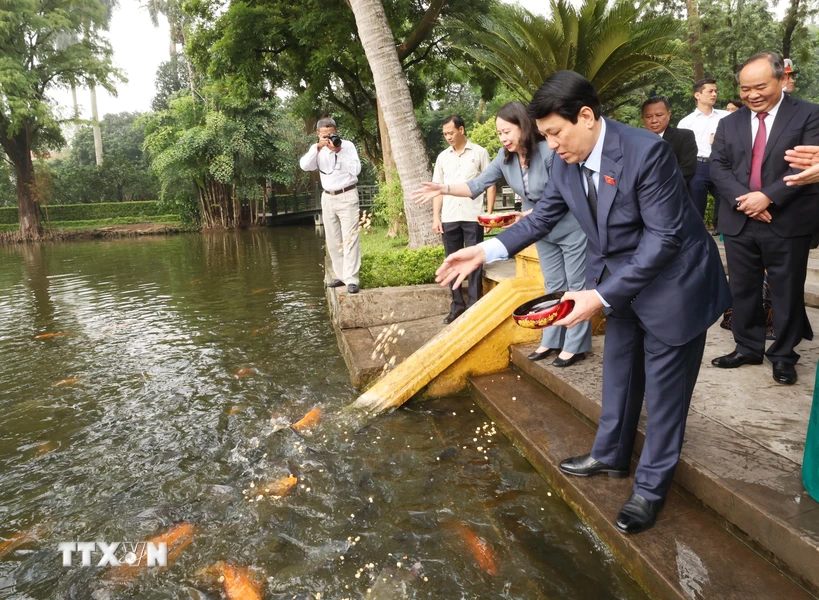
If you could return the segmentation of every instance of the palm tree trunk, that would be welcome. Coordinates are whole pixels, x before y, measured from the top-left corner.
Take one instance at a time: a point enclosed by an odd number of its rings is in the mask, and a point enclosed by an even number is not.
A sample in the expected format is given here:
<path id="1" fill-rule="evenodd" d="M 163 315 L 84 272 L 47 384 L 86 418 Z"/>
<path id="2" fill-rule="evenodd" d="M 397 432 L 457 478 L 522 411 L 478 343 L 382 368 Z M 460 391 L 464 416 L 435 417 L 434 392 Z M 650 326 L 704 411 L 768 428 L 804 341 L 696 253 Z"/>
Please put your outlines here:
<path id="1" fill-rule="evenodd" d="M 96 163 L 99 168 L 103 163 L 103 152 L 101 132 L 97 107 L 96 86 L 92 83 L 89 87 L 91 102 L 92 123 Z"/>
<path id="2" fill-rule="evenodd" d="M 382 165 L 385 182 L 390 183 L 392 176 L 396 171 L 396 166 L 392 151 L 392 147 L 386 123 L 384 119 L 384 115 L 379 102 L 376 102 L 378 125 L 381 143 L 382 155 Z"/>
<path id="3" fill-rule="evenodd" d="M 429 206 L 419 206 L 412 201 L 411 194 L 422 182 L 430 179 L 430 171 L 419 128 L 416 121 L 405 75 L 399 61 L 394 38 L 389 26 L 380 0 L 348 0 L 355 17 L 358 33 L 373 75 L 378 103 L 382 107 L 388 132 L 400 132 L 401 144 L 393 145 L 393 153 L 404 193 L 404 203 L 407 219 L 410 247 L 439 244 L 438 237 L 431 231 L 432 216 Z"/>
<path id="4" fill-rule="evenodd" d="M 689 49 L 691 53 L 693 70 L 693 78 L 696 82 L 704 77 L 704 67 L 702 54 L 700 46 L 700 40 L 701 26 L 697 0 L 686 0 L 687 14 L 688 42 Z"/>

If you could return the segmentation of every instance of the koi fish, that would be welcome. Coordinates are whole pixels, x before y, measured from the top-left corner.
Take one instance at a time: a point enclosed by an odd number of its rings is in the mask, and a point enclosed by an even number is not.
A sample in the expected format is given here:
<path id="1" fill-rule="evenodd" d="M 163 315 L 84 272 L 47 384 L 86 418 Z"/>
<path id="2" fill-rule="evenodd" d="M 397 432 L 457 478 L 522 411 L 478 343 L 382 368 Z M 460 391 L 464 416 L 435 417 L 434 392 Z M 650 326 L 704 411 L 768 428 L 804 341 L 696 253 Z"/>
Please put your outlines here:
<path id="1" fill-rule="evenodd" d="M 57 332 L 47 332 L 35 335 L 34 338 L 36 340 L 48 340 L 68 335 L 64 332 L 61 331 Z"/>
<path id="2" fill-rule="evenodd" d="M 268 291 L 270 289 L 268 288 L 256 288 L 250 291 L 251 296 L 252 295 L 257 295 Z"/>
<path id="3" fill-rule="evenodd" d="M 235 379 L 240 379 L 249 376 L 255 375 L 257 372 L 255 368 L 249 367 L 244 367 L 238 369 L 234 374 Z"/>
<path id="4" fill-rule="evenodd" d="M 42 456 L 55 450 L 59 448 L 60 444 L 54 440 L 50 441 L 44 442 L 38 445 L 35 452 L 36 456 Z"/>
<path id="5" fill-rule="evenodd" d="M 291 425 L 292 430 L 299 432 L 309 429 L 314 426 L 320 421 L 321 415 L 321 408 L 315 407 L 306 413 L 303 418 Z"/>
<path id="6" fill-rule="evenodd" d="M 183 550 L 193 541 L 193 537 L 196 530 L 196 526 L 188 522 L 183 521 L 176 524 L 164 531 L 146 540 L 156 545 L 164 542 L 167 547 L 167 560 L 168 566 L 177 559 Z M 112 569 L 110 577 L 121 581 L 130 579 L 136 576 L 147 565 L 147 555 L 143 553 L 134 564 L 122 564 Z"/>
<path id="7" fill-rule="evenodd" d="M 81 378 L 74 376 L 68 377 L 60 380 L 54 383 L 52 387 L 57 387 L 70 386 L 75 384 L 79 382 Z"/>
<path id="8" fill-rule="evenodd" d="M 246 496 L 247 494 L 251 500 L 259 500 L 261 496 L 274 497 L 281 497 L 287 495 L 298 484 L 298 478 L 291 474 L 273 480 L 259 485 L 251 484 L 251 487 L 243 492 Z"/>
<path id="9" fill-rule="evenodd" d="M 261 584 L 248 567 L 239 567 L 223 561 L 219 561 L 200 572 L 206 575 L 217 578 L 222 585 L 224 593 L 228 600 L 262 600 Z"/>
<path id="10" fill-rule="evenodd" d="M 464 523 L 458 522 L 454 526 L 458 534 L 461 538 L 479 567 L 486 573 L 492 576 L 497 575 L 497 563 L 494 552 L 488 542 L 479 536 Z"/>
<path id="11" fill-rule="evenodd" d="M 38 539 L 37 527 L 35 526 L 23 531 L 15 533 L 12 537 L 0 543 L 0 559 L 1 559 L 15 550 L 29 542 Z"/>

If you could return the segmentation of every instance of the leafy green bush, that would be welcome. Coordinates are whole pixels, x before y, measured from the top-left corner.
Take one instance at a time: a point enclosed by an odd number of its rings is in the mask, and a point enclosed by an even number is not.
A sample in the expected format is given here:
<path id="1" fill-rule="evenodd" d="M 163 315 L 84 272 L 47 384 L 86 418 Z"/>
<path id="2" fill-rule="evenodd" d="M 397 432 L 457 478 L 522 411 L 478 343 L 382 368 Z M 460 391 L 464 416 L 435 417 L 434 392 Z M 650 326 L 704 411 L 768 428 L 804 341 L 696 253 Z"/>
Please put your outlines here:
<path id="1" fill-rule="evenodd" d="M 391 180 L 379 185 L 378 193 L 373 199 L 372 213 L 374 225 L 387 225 L 390 237 L 401 236 L 407 234 L 406 216 L 404 210 L 404 198 L 400 180 L 397 173 L 392 173 Z"/>
<path id="2" fill-rule="evenodd" d="M 496 156 L 501 147 L 496 128 L 495 118 L 491 118 L 486 121 L 473 127 L 468 133 L 468 137 L 470 140 L 486 149 L 489 154 L 491 160 Z"/>
<path id="3" fill-rule="evenodd" d="M 360 273 L 361 284 L 364 288 L 385 287 L 433 283 L 436 270 L 444 260 L 444 251 L 442 246 L 413 249 L 406 248 L 387 252 L 379 252 L 363 255 Z"/>
<path id="4" fill-rule="evenodd" d="M 124 217 L 150 217 L 164 214 L 158 201 L 134 201 L 132 202 L 114 202 L 55 205 L 46 207 L 42 212 L 47 213 L 49 222 L 77 221 L 86 221 Z M 0 224 L 18 224 L 18 208 L 14 207 L 0 207 Z"/>

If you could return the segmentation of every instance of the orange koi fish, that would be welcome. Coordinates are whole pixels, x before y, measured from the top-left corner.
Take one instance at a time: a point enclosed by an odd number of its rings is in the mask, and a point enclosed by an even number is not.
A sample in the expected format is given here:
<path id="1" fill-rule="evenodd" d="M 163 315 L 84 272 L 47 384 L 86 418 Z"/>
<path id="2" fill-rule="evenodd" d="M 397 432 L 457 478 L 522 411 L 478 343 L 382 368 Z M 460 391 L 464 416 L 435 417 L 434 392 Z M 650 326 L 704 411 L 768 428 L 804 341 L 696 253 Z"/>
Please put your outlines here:
<path id="1" fill-rule="evenodd" d="M 298 432 L 300 432 L 315 426 L 320 421 L 321 415 L 321 408 L 315 407 L 306 413 L 303 418 L 291 425 L 291 428 Z"/>
<path id="2" fill-rule="evenodd" d="M 35 526 L 12 535 L 12 537 L 4 541 L 0 542 L 0 559 L 1 559 L 15 550 L 29 542 L 34 541 L 38 539 L 37 526 Z"/>
<path id="3" fill-rule="evenodd" d="M 64 332 L 61 331 L 57 332 L 47 332 L 35 335 L 34 338 L 36 340 L 48 340 L 68 335 Z"/>
<path id="4" fill-rule="evenodd" d="M 167 547 L 167 562 L 170 566 L 191 542 L 196 531 L 196 526 L 188 522 L 179 522 L 167 530 L 146 540 L 154 544 L 165 543 Z M 133 565 L 123 564 L 112 569 L 110 577 L 121 581 L 131 579 L 141 572 L 147 563 L 147 555 L 143 554 Z"/>
<path id="5" fill-rule="evenodd" d="M 60 443 L 52 440 L 53 441 L 47 441 L 42 443 L 37 446 L 35 453 L 37 457 L 44 455 L 53 451 L 60 447 Z"/>
<path id="6" fill-rule="evenodd" d="M 264 493 L 271 496 L 277 496 L 279 497 L 287 495 L 298 483 L 298 478 L 291 474 L 286 476 L 279 478 L 262 485 L 258 487 L 259 493 Z"/>
<path id="7" fill-rule="evenodd" d="M 219 561 L 199 573 L 217 578 L 222 584 L 224 593 L 228 600 L 262 600 L 262 585 L 248 567 L 239 567 L 223 561 Z"/>
<path id="8" fill-rule="evenodd" d="M 255 368 L 249 367 L 244 367 L 238 369 L 234 374 L 235 379 L 240 379 L 249 376 L 255 375 L 257 372 Z"/>
<path id="9" fill-rule="evenodd" d="M 75 384 L 79 382 L 81 378 L 74 376 L 68 377 L 60 380 L 54 383 L 52 387 L 57 387 L 70 386 Z"/>
<path id="10" fill-rule="evenodd" d="M 492 576 L 497 575 L 497 563 L 494 552 L 488 542 L 479 536 L 464 523 L 459 522 L 454 526 L 457 532 L 470 552 L 477 565 L 486 573 Z"/>

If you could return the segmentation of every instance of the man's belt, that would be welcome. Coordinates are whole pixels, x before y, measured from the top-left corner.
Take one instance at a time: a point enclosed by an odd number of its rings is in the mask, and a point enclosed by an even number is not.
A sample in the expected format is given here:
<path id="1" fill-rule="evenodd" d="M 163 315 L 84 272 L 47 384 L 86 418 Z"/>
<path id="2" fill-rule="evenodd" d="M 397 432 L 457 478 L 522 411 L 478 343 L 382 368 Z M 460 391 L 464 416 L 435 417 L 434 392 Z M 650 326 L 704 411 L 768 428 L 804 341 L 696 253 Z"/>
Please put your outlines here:
<path id="1" fill-rule="evenodd" d="M 357 184 L 354 184 L 347 187 L 334 191 L 324 190 L 326 194 L 333 195 L 337 195 L 353 190 L 357 187 Z"/>
<path id="2" fill-rule="evenodd" d="M 697 161 L 702 163 L 706 163 L 710 162 L 710 157 L 702 157 L 698 156 L 697 159 Z"/>

